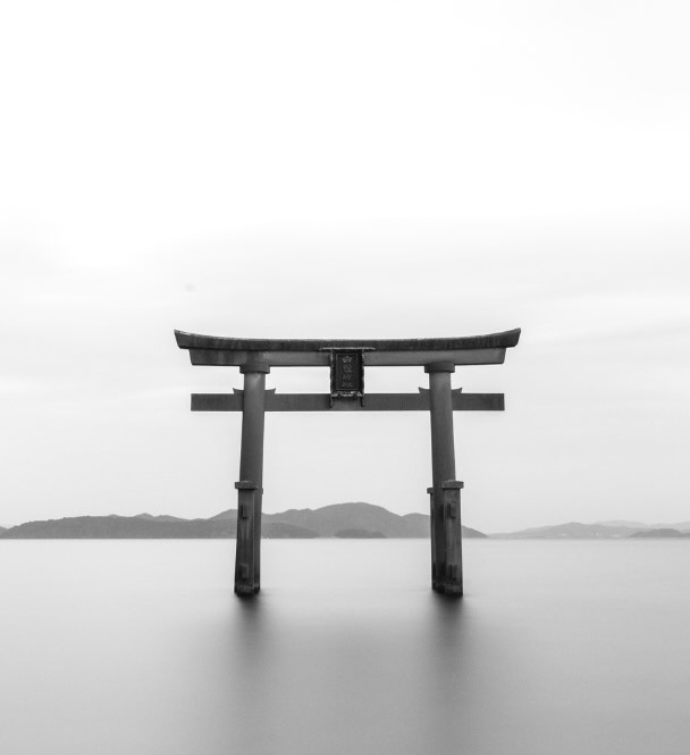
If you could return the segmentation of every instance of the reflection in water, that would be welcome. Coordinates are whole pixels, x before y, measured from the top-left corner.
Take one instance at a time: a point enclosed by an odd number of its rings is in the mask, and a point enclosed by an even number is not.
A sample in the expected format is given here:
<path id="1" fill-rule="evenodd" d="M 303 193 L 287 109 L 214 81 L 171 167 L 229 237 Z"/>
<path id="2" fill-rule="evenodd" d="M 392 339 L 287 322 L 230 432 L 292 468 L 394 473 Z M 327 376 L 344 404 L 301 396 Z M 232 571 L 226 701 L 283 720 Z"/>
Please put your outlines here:
<path id="1" fill-rule="evenodd" d="M 559 754 L 682 752 L 690 732 L 683 705 L 690 691 L 690 650 L 684 634 L 690 615 L 690 596 L 683 575 L 690 572 L 688 543 L 547 543 L 467 542 L 465 549 L 467 593 L 463 600 L 446 600 L 428 589 L 428 543 L 420 541 L 268 541 L 264 543 L 264 589 L 255 600 L 236 600 L 231 588 L 231 542 L 22 542 L 2 543 L 0 568 L 7 578 L 1 583 L 3 671 L 0 681 L 0 751 L 5 755 L 180 754 L 200 751 L 207 755 L 386 753 Z"/>

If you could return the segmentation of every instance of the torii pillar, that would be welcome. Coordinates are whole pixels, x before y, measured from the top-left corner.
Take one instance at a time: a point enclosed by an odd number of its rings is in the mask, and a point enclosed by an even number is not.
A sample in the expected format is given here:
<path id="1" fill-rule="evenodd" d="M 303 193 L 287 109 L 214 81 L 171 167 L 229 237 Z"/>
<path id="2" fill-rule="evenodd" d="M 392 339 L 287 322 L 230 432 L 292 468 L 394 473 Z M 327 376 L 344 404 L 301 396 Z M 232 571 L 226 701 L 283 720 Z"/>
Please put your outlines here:
<path id="1" fill-rule="evenodd" d="M 463 595 L 460 493 L 463 484 L 455 479 L 455 460 L 452 393 L 450 375 L 456 370 L 452 362 L 435 362 L 424 366 L 429 378 L 432 464 L 433 486 L 428 489 L 431 499 L 432 585 L 434 590 L 450 595 Z"/>
<path id="2" fill-rule="evenodd" d="M 260 558 L 263 479 L 263 460 L 265 413 L 265 378 L 270 369 L 268 365 L 258 362 L 251 362 L 240 367 L 240 371 L 244 376 L 244 391 L 243 396 L 241 450 L 239 481 L 235 485 L 238 491 L 237 538 L 235 574 L 235 590 L 238 595 L 249 596 L 260 590 Z"/>

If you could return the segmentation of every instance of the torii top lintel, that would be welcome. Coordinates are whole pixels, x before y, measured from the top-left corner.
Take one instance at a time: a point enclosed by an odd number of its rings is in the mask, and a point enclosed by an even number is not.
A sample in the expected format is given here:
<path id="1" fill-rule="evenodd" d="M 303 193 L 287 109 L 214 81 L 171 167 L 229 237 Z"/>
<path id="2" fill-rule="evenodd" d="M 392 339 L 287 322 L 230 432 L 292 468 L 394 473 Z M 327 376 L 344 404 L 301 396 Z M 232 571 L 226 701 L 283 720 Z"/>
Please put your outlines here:
<path id="1" fill-rule="evenodd" d="M 360 351 L 365 366 L 403 366 L 426 365 L 438 362 L 449 362 L 455 365 L 482 364 L 499 364 L 504 362 L 506 348 L 517 346 L 521 331 L 515 330 L 477 336 L 449 338 L 395 339 L 340 339 L 336 340 L 274 339 L 250 339 L 219 337 L 176 331 L 175 336 L 179 348 L 189 350 L 191 362 L 195 365 L 238 366 L 259 362 L 271 366 L 329 366 L 332 353 L 343 350 Z"/>

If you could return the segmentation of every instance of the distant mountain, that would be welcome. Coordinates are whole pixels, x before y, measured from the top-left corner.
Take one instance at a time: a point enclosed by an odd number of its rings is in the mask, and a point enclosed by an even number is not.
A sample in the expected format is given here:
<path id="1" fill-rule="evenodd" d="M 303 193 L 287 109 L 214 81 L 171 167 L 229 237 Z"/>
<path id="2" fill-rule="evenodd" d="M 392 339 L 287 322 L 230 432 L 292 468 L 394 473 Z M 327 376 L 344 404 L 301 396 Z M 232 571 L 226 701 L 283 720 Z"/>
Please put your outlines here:
<path id="1" fill-rule="evenodd" d="M 102 517 L 77 517 L 54 520 L 29 522 L 10 529 L 0 534 L 0 538 L 13 539 L 167 539 L 230 538 L 236 536 L 236 520 L 232 519 L 213 521 L 200 519 L 188 520 L 177 518 L 166 519 L 111 516 Z M 270 538 L 316 538 L 318 534 L 305 528 L 279 523 L 266 523 L 263 527 L 263 536 Z"/>
<path id="2" fill-rule="evenodd" d="M 410 526 L 424 533 L 426 537 L 430 535 L 430 516 L 426 514 L 416 513 L 411 513 L 402 516 L 403 519 L 410 523 Z"/>
<path id="3" fill-rule="evenodd" d="M 490 538 L 505 539 L 619 539 L 631 537 L 670 537 L 685 536 L 679 528 L 660 525 L 650 525 L 645 523 L 622 520 L 607 521 L 587 524 L 576 522 L 527 529 L 515 532 L 492 534 Z M 675 533 L 679 534 L 661 534 L 659 533 Z"/>
<path id="4" fill-rule="evenodd" d="M 637 528 L 624 525 L 608 525 L 601 523 L 586 524 L 575 522 L 563 524 L 533 528 L 510 533 L 491 534 L 491 538 L 514 539 L 608 539 L 628 537 L 638 532 Z"/>
<path id="5" fill-rule="evenodd" d="M 401 516 L 393 513 L 382 507 L 361 502 L 333 504 L 316 509 L 292 509 L 280 513 L 263 515 L 263 522 L 292 524 L 312 530 L 322 537 L 338 536 L 340 531 L 353 529 L 368 533 L 378 533 L 387 538 L 426 538 L 430 536 L 430 516 L 425 514 L 414 513 Z M 236 509 L 230 509 L 213 516 L 210 521 L 216 521 L 236 517 Z M 463 537 L 472 538 L 483 538 L 487 536 L 476 530 L 462 526 Z"/>
<path id="6" fill-rule="evenodd" d="M 318 537 L 318 533 L 310 529 L 290 524 L 277 521 L 264 521 L 262 516 L 262 538 L 273 539 L 282 538 L 309 539 Z"/>
<path id="7" fill-rule="evenodd" d="M 116 516 L 86 516 L 29 522 L 0 532 L 0 538 L 19 539 L 61 538 L 66 539 L 92 538 L 97 539 L 198 538 L 231 538 L 236 536 L 237 510 L 229 509 L 208 519 L 184 519 L 174 516 L 142 514 L 131 517 Z M 422 514 L 397 515 L 381 507 L 365 503 L 346 503 L 332 505 L 317 509 L 295 509 L 275 514 L 264 514 L 262 520 L 262 536 L 267 538 L 361 537 L 412 538 L 429 538 L 429 516 Z M 463 526 L 463 537 L 486 538 L 483 533 Z"/>
<path id="8" fill-rule="evenodd" d="M 488 539 L 489 536 L 482 532 L 472 528 L 461 525 L 463 538 L 479 538 Z"/>
<path id="9" fill-rule="evenodd" d="M 174 516 L 143 513 L 135 516 L 85 516 L 30 522 L 11 528 L 0 527 L 0 539 L 80 538 L 125 539 L 171 539 L 236 538 L 237 509 L 229 509 L 207 519 L 186 519 Z M 292 509 L 279 513 L 262 515 L 262 536 L 266 538 L 306 538 L 327 537 L 352 538 L 429 538 L 430 516 L 419 513 L 397 515 L 382 507 L 360 502 L 329 505 L 315 509 Z M 604 522 L 586 523 L 574 522 L 495 534 L 490 538 L 521 540 L 533 539 L 550 540 L 649 538 L 690 538 L 690 521 L 671 525 L 655 525 L 629 520 L 610 520 Z M 462 526 L 463 538 L 487 538 L 482 532 Z"/>
<path id="10" fill-rule="evenodd" d="M 598 524 L 609 525 L 618 525 L 630 527 L 638 531 L 645 530 L 670 528 L 680 530 L 681 532 L 690 530 L 690 522 L 688 521 L 673 523 L 646 523 L 637 521 L 625 520 L 610 520 L 598 522 Z"/>
<path id="11" fill-rule="evenodd" d="M 158 515 L 154 516 L 150 514 L 146 513 L 136 515 L 136 518 L 158 521 L 159 522 L 174 522 L 191 521 L 184 518 L 177 517 L 169 515 Z"/>
<path id="12" fill-rule="evenodd" d="M 428 535 L 428 528 L 423 521 L 406 519 L 379 506 L 359 502 L 329 505 L 318 509 L 293 509 L 266 517 L 268 521 L 279 521 L 309 528 L 326 537 L 333 536 L 339 531 L 347 529 L 356 529 L 372 532 L 378 532 L 387 537 L 399 538 L 403 537 L 424 537 Z"/>
<path id="13" fill-rule="evenodd" d="M 682 522 L 674 523 L 670 525 L 654 525 L 657 527 L 670 527 L 678 529 L 683 532 L 687 532 L 690 531 L 690 521 L 684 521 Z"/>
<path id="14" fill-rule="evenodd" d="M 106 516 L 85 516 L 30 522 L 9 529 L 0 535 L 0 539 L 35 538 L 106 538 L 110 539 L 149 538 L 214 538 L 231 537 L 235 535 L 235 527 L 233 522 L 211 522 L 204 520 L 176 521 L 172 522 L 134 517 Z"/>

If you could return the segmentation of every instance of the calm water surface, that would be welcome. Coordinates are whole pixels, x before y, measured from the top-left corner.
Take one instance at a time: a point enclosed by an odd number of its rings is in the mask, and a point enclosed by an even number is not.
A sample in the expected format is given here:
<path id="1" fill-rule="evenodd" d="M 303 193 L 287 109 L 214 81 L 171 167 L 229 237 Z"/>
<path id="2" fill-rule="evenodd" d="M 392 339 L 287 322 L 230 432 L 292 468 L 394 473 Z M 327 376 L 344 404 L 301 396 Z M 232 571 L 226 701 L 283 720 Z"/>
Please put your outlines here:
<path id="1" fill-rule="evenodd" d="M 254 602 L 239 601 L 230 591 L 234 541 L 0 541 L 0 752 L 4 755 L 230 755 L 395 753 L 546 754 L 686 755 L 690 749 L 690 542 L 465 542 L 466 596 L 462 601 L 446 601 L 430 593 L 428 541 L 263 541 L 263 592 Z"/>

